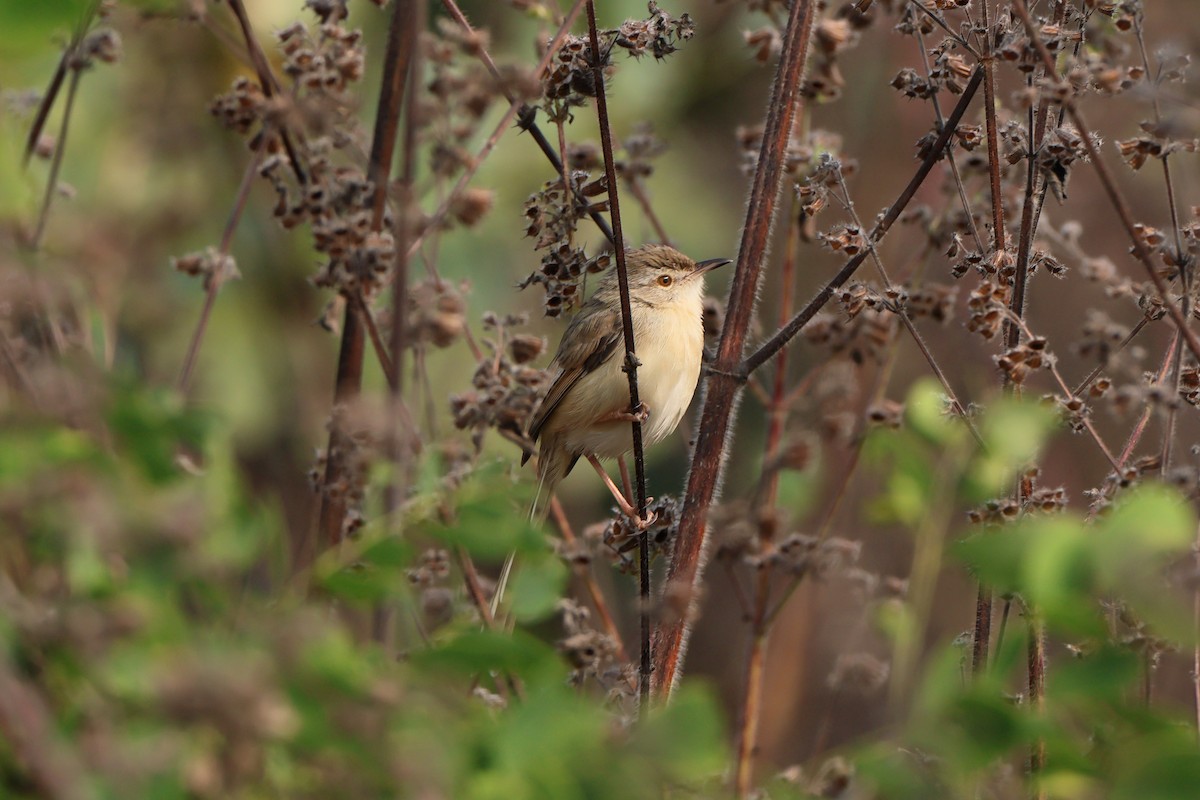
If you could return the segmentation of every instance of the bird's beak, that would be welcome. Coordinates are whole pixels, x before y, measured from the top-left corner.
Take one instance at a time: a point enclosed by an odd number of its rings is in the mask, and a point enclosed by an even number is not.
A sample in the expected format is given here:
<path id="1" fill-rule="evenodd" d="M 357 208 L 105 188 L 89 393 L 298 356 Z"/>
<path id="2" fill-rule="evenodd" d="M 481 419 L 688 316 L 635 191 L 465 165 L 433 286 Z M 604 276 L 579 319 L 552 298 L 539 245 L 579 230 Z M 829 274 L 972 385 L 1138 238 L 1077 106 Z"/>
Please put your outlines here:
<path id="1" fill-rule="evenodd" d="M 710 271 L 722 266 L 732 263 L 730 259 L 722 258 L 712 259 L 702 261 L 697 263 L 696 268 L 692 273 L 692 277 L 696 277 L 701 276 Z"/>

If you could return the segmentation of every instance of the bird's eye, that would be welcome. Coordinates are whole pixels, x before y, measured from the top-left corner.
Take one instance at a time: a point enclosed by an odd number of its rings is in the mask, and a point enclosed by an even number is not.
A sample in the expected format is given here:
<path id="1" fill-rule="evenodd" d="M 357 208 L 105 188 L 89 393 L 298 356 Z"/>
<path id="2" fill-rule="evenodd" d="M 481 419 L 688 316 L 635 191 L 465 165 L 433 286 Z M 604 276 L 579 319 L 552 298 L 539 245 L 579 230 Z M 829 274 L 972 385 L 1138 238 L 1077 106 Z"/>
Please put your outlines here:
<path id="1" fill-rule="evenodd" d="M 667 287 L 673 283 L 673 278 L 669 275 L 665 274 L 658 277 L 657 282 L 660 286 Z"/>

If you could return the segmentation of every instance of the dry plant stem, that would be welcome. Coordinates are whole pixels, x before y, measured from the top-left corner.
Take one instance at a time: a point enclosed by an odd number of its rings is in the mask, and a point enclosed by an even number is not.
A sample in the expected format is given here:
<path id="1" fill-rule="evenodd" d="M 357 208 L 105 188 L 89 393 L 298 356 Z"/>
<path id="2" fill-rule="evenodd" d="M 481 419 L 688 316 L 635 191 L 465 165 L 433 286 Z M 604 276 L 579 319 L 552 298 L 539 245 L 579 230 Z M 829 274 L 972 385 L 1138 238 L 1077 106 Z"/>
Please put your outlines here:
<path id="1" fill-rule="evenodd" d="M 1122 225 L 1130 239 L 1134 256 L 1140 261 L 1164 302 L 1164 306 L 1172 321 L 1180 331 L 1188 348 L 1196 358 L 1200 360 L 1200 339 L 1189 327 L 1181 309 L 1176 303 L 1170 301 L 1168 285 L 1156 266 L 1150 252 L 1136 231 L 1132 212 L 1092 138 L 1090 128 L 1073 98 L 1068 97 L 1064 102 L 1066 109 L 1081 137 L 1091 163 Z M 1054 59 L 1048 50 L 1030 16 L 1025 0 L 1013 0 L 1013 7 L 1026 29 L 1027 34 L 1049 72 L 1054 72 Z"/>
<path id="2" fill-rule="evenodd" d="M 959 198 L 976 247 L 980 251 L 984 250 L 983 240 L 978 229 L 954 153 L 954 148 L 950 147 L 946 153 L 946 159 L 949 165 Z M 922 63 L 927 81 L 931 79 L 931 71 L 924 36 L 919 26 L 916 30 L 918 43 L 922 58 Z M 930 98 L 935 114 L 939 130 L 945 128 L 945 122 L 936 91 Z"/>
<path id="3" fill-rule="evenodd" d="M 985 115 L 993 227 L 994 250 L 1003 251 L 1006 245 L 1006 235 L 999 158 L 999 140 L 996 116 L 995 86 L 993 46 L 994 38 L 989 11 L 990 0 L 982 0 L 981 5 L 983 18 L 984 38 L 981 62 L 984 69 Z"/>
<path id="4" fill-rule="evenodd" d="M 1183 247 L 1179 221 L 1178 208 L 1169 163 L 1170 154 L 1166 153 L 1161 158 L 1169 212 L 1171 217 L 1176 259 L 1182 264 L 1187 255 Z M 1134 31 L 1147 82 L 1151 79 L 1152 71 L 1144 39 L 1143 15 L 1139 13 L 1134 15 Z M 1151 94 L 1152 104 L 1156 124 L 1161 126 L 1161 112 L 1158 97 L 1158 85 Z M 1189 286 L 1189 269 L 1183 269 L 1185 291 Z M 1192 266 L 1189 258 L 1187 267 Z"/>
<path id="5" fill-rule="evenodd" d="M 456 547 L 455 554 L 464 578 L 472 603 L 476 608 L 485 629 L 490 629 L 494 627 L 495 621 L 490 604 L 482 588 L 478 573 L 468 553 L 461 547 Z M 504 682 L 511 694 L 519 699 L 523 699 L 524 694 L 522 684 L 510 673 L 504 672 Z"/>
<path id="6" fill-rule="evenodd" d="M 1131 458 L 1145 431 L 1152 414 L 1153 409 L 1148 407 L 1144 411 L 1133 429 L 1117 462 L 1116 469 L 1121 469 Z M 1156 374 L 1155 383 L 1160 384 L 1165 381 L 1176 356 L 1181 336 L 1176 335 L 1164 355 L 1160 368 Z"/>
<path id="7" fill-rule="evenodd" d="M 741 362 L 780 190 L 786 149 L 793 127 L 794 116 L 801 102 L 800 88 L 811 37 L 814 8 L 813 0 L 793 0 L 767 112 L 763 138 L 753 181 L 725 320 L 714 363 L 708 375 L 697 440 L 691 462 L 674 551 L 668 571 L 666 591 L 682 590 L 688 608 L 694 603 L 705 546 L 708 510 L 722 477 L 727 436 L 746 371 Z M 660 624 L 656 636 L 654 683 L 660 697 L 669 694 L 677 679 L 689 629 L 686 612 Z"/>
<path id="8" fill-rule="evenodd" d="M 51 81 L 42 97 L 35 115 L 27 138 L 22 161 L 22 167 L 27 167 L 43 131 L 58 94 L 66 77 L 67 65 L 78 45 L 78 34 L 64 50 Z"/>
<path id="9" fill-rule="evenodd" d="M 81 69 L 77 67 L 70 67 L 70 77 L 59 135 L 54 150 L 47 184 L 34 233 L 30 242 L 31 249 L 35 250 L 39 249 L 48 219 L 53 198 L 57 190 L 58 178 L 66 145 L 70 119 L 72 114 L 78 87 L 81 77 Z"/>
<path id="10" fill-rule="evenodd" d="M 637 375 L 637 361 L 623 236 L 622 232 L 611 128 L 609 119 L 594 4 L 593 0 L 587 0 L 587 12 L 593 73 L 596 87 L 596 103 L 608 191 L 609 211 L 613 231 L 620 299 L 624 345 L 626 353 L 624 370 L 628 376 L 630 409 L 640 409 Z M 649 616 L 650 593 L 649 546 L 647 535 L 643 532 L 639 538 L 640 652 L 638 690 L 641 709 L 648 710 L 650 698 L 651 645 Z M 647 495 L 641 422 L 635 418 L 631 423 L 638 517 L 644 521 L 647 516 Z"/>
<path id="11" fill-rule="evenodd" d="M 55 800 L 88 800 L 97 796 L 89 785 L 87 772 L 74 751 L 59 739 L 53 714 L 35 688 L 23 680 L 8 654 L 0 654 L 0 728 L 11 751 L 41 796 Z"/>
<path id="12" fill-rule="evenodd" d="M 225 279 L 224 274 L 214 274 L 209 276 L 204 305 L 190 341 L 177 384 L 178 391 L 182 394 L 186 394 L 193 374 L 199 351 L 215 303 L 216 297 Z M 265 129 L 261 134 L 259 144 L 242 177 L 235 199 L 233 207 L 227 219 L 218 250 L 222 258 L 229 254 L 234 233 L 245 209 L 253 180 L 259 168 L 268 138 L 268 133 Z"/>
<path id="13" fill-rule="evenodd" d="M 490 603 L 482 587 L 477 569 L 469 555 L 463 547 L 455 547 L 455 555 L 463 575 L 468 594 L 477 610 L 485 628 L 490 629 L 494 624 L 494 618 Z"/>
<path id="14" fill-rule="evenodd" d="M 853 275 L 870 254 L 866 249 L 850 259 L 834 277 L 826 283 L 813 299 L 743 362 L 738 372 L 728 371 L 733 375 L 748 375 L 775 356 L 824 306 L 838 289 Z M 945 126 L 911 180 L 869 235 L 869 240 L 878 244 L 901 214 L 940 157 L 978 88 L 983 76 L 983 68 L 977 67 Z"/>
<path id="15" fill-rule="evenodd" d="M 244 5 L 243 0 L 227 0 L 236 18 L 247 48 L 248 55 L 257 75 L 261 87 L 266 98 L 270 99 L 280 92 L 280 86 L 271 69 L 269 61 L 255 36 Z M 281 127 L 279 132 L 292 170 L 302 185 L 307 183 L 307 178 L 288 131 L 285 127 Z"/>
<path id="16" fill-rule="evenodd" d="M 81 16 L 70 41 L 64 49 L 50 82 L 38 105 L 27 139 L 21 166 L 27 167 L 43 131 L 76 52 L 84 36 L 91 26 L 99 7 L 99 0 L 93 0 Z M 61 137 L 56 145 L 56 149 L 62 145 Z"/>
<path id="17" fill-rule="evenodd" d="M 1038 716 L 1044 714 L 1045 696 L 1045 630 L 1042 622 L 1031 609 L 1026 609 L 1031 616 L 1028 622 L 1028 633 L 1029 639 L 1027 649 L 1028 690 L 1032 712 Z M 1031 747 L 1029 769 L 1031 776 L 1036 776 L 1044 769 L 1046 761 L 1046 749 L 1044 740 L 1038 739 Z M 1045 790 L 1039 787 L 1032 795 L 1040 800 L 1046 796 Z"/>
<path id="18" fill-rule="evenodd" d="M 359 316 L 360 320 L 370 339 L 381 370 L 389 387 L 398 387 L 401 376 L 398 373 L 390 355 L 388 346 L 384 344 L 381 333 L 374 317 L 360 293 L 355 292 L 347 301 Z"/>
<path id="19" fill-rule="evenodd" d="M 935 14 L 929 9 L 919 0 L 908 0 L 912 7 L 924 14 L 939 27 L 952 39 L 978 60 L 980 56 L 977 50 L 965 39 L 958 33 L 949 27 L 945 20 L 939 14 Z"/>
<path id="20" fill-rule="evenodd" d="M 425 4 L 415 3 L 409 22 L 413 49 L 407 77 L 410 88 L 406 96 L 406 117 L 402 145 L 400 174 L 397 183 L 397 205 L 394 216 L 393 232 L 395 241 L 392 286 L 392 324 L 389 332 L 393 379 L 389 381 L 389 392 L 393 413 L 389 415 L 389 431 L 390 457 L 397 470 L 395 479 L 389 487 L 393 497 L 387 507 L 397 506 L 403 494 L 402 479 L 404 452 L 396 426 L 402 415 L 407 419 L 412 441 L 420 443 L 415 426 L 408 414 L 403 397 L 404 386 L 403 379 L 404 355 L 408 348 L 407 318 L 409 253 L 408 242 L 412 235 L 410 215 L 413 201 L 413 185 L 416 175 L 416 143 L 419 110 L 416 88 L 421 72 L 420 48 L 415 45 L 420 33 L 425 27 Z M 364 310 L 374 329 L 374 320 L 363 302 Z M 380 349 L 381 361 L 384 354 Z"/>
<path id="21" fill-rule="evenodd" d="M 1129 332 L 1108 357 L 1094 368 L 1071 392 L 1071 396 L 1079 396 L 1090 388 L 1092 384 L 1108 366 L 1110 356 L 1118 354 L 1123 351 L 1146 326 L 1150 320 L 1144 316 Z"/>
<path id="22" fill-rule="evenodd" d="M 342 457 L 350 442 L 340 418 L 340 411 L 359 394 L 362 380 L 364 345 L 364 327 L 352 301 L 348 302 L 344 316 L 343 331 L 335 382 L 334 409 L 326 455 L 326 468 L 321 490 L 318 523 L 320 536 L 329 547 L 341 542 L 346 508 L 345 492 L 332 490 L 347 479 Z M 410 14 L 411 3 L 397 3 L 393 5 L 384 63 L 388 70 L 382 80 L 371 153 L 367 173 L 375 187 L 372 212 L 372 231 L 382 230 L 387 191 L 409 64 L 416 50 L 417 30 L 410 29 L 415 23 Z M 241 0 L 231 0 L 237 6 Z"/>
<path id="23" fill-rule="evenodd" d="M 473 178 L 506 130 L 517 120 L 520 128 L 527 129 L 525 122 L 519 119 L 527 107 L 520 99 L 513 96 L 505 90 L 505 95 L 511 105 L 494 130 L 426 224 L 425 231 L 437 231 L 452 205 Z M 534 78 L 539 80 L 562 40 L 582 9 L 586 0 L 576 0 L 534 71 Z M 443 4 L 460 25 L 469 32 L 474 30 L 461 10 L 452 0 L 443 0 Z M 503 88 L 504 83 L 494 62 L 484 49 L 480 47 L 480 57 Z M 409 246 L 408 254 L 411 258 L 423 243 L 425 233 L 415 237 Z M 424 259 L 432 279 L 440 282 L 440 278 L 436 273 L 433 260 Z M 563 169 L 556 156 L 550 160 L 556 163 L 556 171 L 561 173 Z M 551 147 L 547 155 L 554 151 Z"/>
<path id="24" fill-rule="evenodd" d="M 516 117 L 517 127 L 529 134 L 557 173 L 563 173 L 563 165 L 550 142 L 538 126 L 538 109 L 525 105 L 507 89 L 503 77 L 487 49 L 479 47 L 479 58 L 496 81 L 505 98 L 517 108 Z M 548 45 L 536 74 L 541 75 L 568 30 L 583 9 L 583 0 L 577 0 L 569 13 L 559 24 L 559 30 Z M 442 4 L 464 31 L 473 34 L 475 30 L 454 0 L 442 0 Z M 612 242 L 612 229 L 598 211 L 590 210 L 588 215 L 608 241 Z M 502 125 L 497 126 L 495 136 L 497 141 L 509 124 L 511 117 L 507 115 Z M 474 164 L 480 164 L 480 157 L 476 157 Z M 455 192 L 450 192 L 450 199 L 454 198 Z"/>
<path id="25" fill-rule="evenodd" d="M 982 437 L 966 412 L 966 407 L 960 402 L 949 381 L 913 322 L 906 308 L 898 307 L 894 312 L 914 341 L 949 399 L 953 410 L 963 421 L 977 443 L 984 446 Z M 839 170 L 838 179 L 843 194 L 839 199 L 859 230 L 863 230 L 863 224 L 850 197 L 844 177 Z M 890 290 L 895 288 L 883 264 L 873 240 L 867 240 L 867 246 L 869 253 L 886 288 Z"/>
<path id="26" fill-rule="evenodd" d="M 988 665 L 994 598 L 992 590 L 980 582 L 977 592 L 972 644 L 972 673 L 977 674 L 982 673 Z M 1003 621 L 1001 631 L 1003 633 Z"/>
<path id="27" fill-rule="evenodd" d="M 760 725 L 765 664 L 769 642 L 768 607 L 770 596 L 772 572 L 769 557 L 774 550 L 775 519 L 764 519 L 759 528 L 759 562 L 755 578 L 755 590 L 738 735 L 735 793 L 739 799 L 748 796 L 753 787 L 753 770 Z M 774 383 L 768 412 L 769 420 L 763 456 L 762 474 L 756 507 L 763 509 L 766 515 L 775 516 L 780 471 L 772 466 L 779 453 L 786 420 L 787 351 L 781 353 L 775 364 Z M 799 223 L 794 200 L 787 230 L 787 241 L 781 273 L 779 324 L 783 324 L 792 313 L 796 260 L 799 243 Z"/>
<path id="28" fill-rule="evenodd" d="M 412 40 L 407 74 L 399 79 L 408 81 L 400 174 L 396 184 L 396 208 L 393 218 L 394 258 L 392 273 L 392 324 L 390 332 L 390 358 L 370 309 L 360 291 L 353 292 L 353 298 L 387 379 L 390 411 L 386 416 L 386 449 L 393 471 L 384 493 L 383 503 L 398 536 L 402 515 L 390 513 L 400 506 L 406 491 L 409 453 L 421 451 L 420 434 L 403 398 L 404 356 L 407 348 L 408 268 L 407 242 L 410 236 L 410 213 L 415 173 L 415 158 L 417 119 L 417 85 L 421 71 L 420 49 L 415 45 L 419 32 L 425 28 L 425 4 L 408 2 L 405 7 L 409 17 L 402 25 Z M 477 573 L 468 553 L 461 549 L 458 556 L 468 588 L 481 614 L 491 609 L 480 588 Z M 387 644 L 394 626 L 395 606 L 382 601 L 373 608 L 377 641 Z M 387 175 L 382 177 L 386 187 Z"/>
<path id="29" fill-rule="evenodd" d="M 577 566 L 576 573 L 582 582 L 599 617 L 603 630 L 616 646 L 616 659 L 623 664 L 628 661 L 628 654 L 619 631 L 603 594 L 600 590 L 589 564 Z M 568 519 L 556 495 L 550 495 L 550 513 L 559 529 L 564 542 L 571 548 L 578 542 Z"/>

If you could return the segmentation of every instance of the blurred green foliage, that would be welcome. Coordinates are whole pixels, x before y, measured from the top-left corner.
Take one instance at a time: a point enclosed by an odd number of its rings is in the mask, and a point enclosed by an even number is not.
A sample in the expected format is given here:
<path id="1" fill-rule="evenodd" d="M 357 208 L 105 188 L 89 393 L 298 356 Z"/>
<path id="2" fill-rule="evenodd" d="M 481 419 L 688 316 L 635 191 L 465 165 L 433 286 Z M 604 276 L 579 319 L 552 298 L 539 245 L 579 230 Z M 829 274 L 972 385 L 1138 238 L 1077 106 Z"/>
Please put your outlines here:
<path id="1" fill-rule="evenodd" d="M 1 627 L 4 683 L 15 679 L 38 697 L 48 736 L 43 741 L 0 738 L 0 781 L 6 797 L 41 797 L 28 748 L 69 748 L 76 771 L 62 775 L 84 797 L 327 797 L 430 796 L 469 798 L 659 797 L 667 786 L 695 785 L 718 773 L 726 761 L 721 722 L 710 694 L 692 686 L 633 728 L 567 682 L 569 667 L 554 646 L 519 626 L 545 619 L 562 596 L 567 569 L 513 504 L 500 471 L 489 467 L 457 487 L 436 486 L 411 506 L 401 539 L 380 523 L 313 566 L 321 591 L 313 598 L 272 583 L 260 569 L 283 544 L 279 513 L 246 501 L 219 426 L 160 394 L 114 384 L 105 395 L 108 442 L 83 431 L 47 424 L 5 427 L 0 438 L 0 501 L 7 515 L 2 545 L 9 616 Z M 465 614 L 399 660 L 361 636 L 359 610 L 384 601 L 404 616 L 416 613 L 407 575 L 414 542 L 440 540 L 485 559 L 516 549 L 524 561 L 511 586 L 515 631 L 487 631 Z"/>
<path id="2" fill-rule="evenodd" d="M 1050 798 L 1184 798 L 1194 794 L 1200 763 L 1194 721 L 1148 705 L 1143 693 L 1156 648 L 1190 649 L 1197 643 L 1188 599 L 1168 582 L 1167 569 L 1190 555 L 1197 522 L 1188 504 L 1175 490 L 1153 483 L 1129 488 L 1089 518 L 1028 510 L 1008 525 L 984 525 L 950 545 L 950 552 L 1004 601 L 1006 630 L 986 669 L 970 678 L 970 655 L 953 643 L 927 658 L 916 697 L 897 740 L 869 745 L 857 753 L 858 774 L 884 798 L 1023 796 L 1035 785 Z M 1002 495 L 1032 463 L 1054 428 L 1054 414 L 1041 404 L 1004 399 L 975 420 L 984 445 L 972 447 L 966 427 L 945 415 L 945 402 L 934 386 L 917 385 L 908 399 L 905 429 L 873 433 L 868 451 L 885 476 L 879 511 L 925 535 L 933 503 L 983 502 L 991 495 Z M 1071 644 L 1071 657 L 1050 663 L 1044 699 L 1032 708 L 1025 682 L 1029 637 L 1046 635 Z M 901 626 L 894 613 L 880 622 L 897 642 L 920 631 L 911 621 Z M 1031 779 L 1022 775 L 1030 750 L 1044 746 L 1047 766 Z"/>

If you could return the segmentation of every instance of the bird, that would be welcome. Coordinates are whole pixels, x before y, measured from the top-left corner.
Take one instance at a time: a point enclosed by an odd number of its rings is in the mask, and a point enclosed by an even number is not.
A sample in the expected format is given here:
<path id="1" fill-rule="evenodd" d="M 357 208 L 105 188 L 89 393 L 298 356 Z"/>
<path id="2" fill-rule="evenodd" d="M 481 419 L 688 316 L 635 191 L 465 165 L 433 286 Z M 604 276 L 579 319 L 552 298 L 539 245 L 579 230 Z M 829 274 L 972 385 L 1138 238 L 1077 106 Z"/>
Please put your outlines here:
<path id="1" fill-rule="evenodd" d="M 598 459 L 620 459 L 633 448 L 631 420 L 643 422 L 643 444 L 649 447 L 673 433 L 689 406 L 699 380 L 704 346 L 703 327 L 704 275 L 731 260 L 722 258 L 697 262 L 672 247 L 658 243 L 628 251 L 626 259 L 631 316 L 635 340 L 640 407 L 632 410 L 627 376 L 618 273 L 615 266 L 602 276 L 595 290 L 567 326 L 550 367 L 552 383 L 529 425 L 528 437 L 539 446 L 537 464 L 538 488 L 530 511 L 533 519 L 543 496 L 549 497 L 582 456 L 593 465 L 624 514 L 637 521 L 639 514 L 603 468 Z"/>

